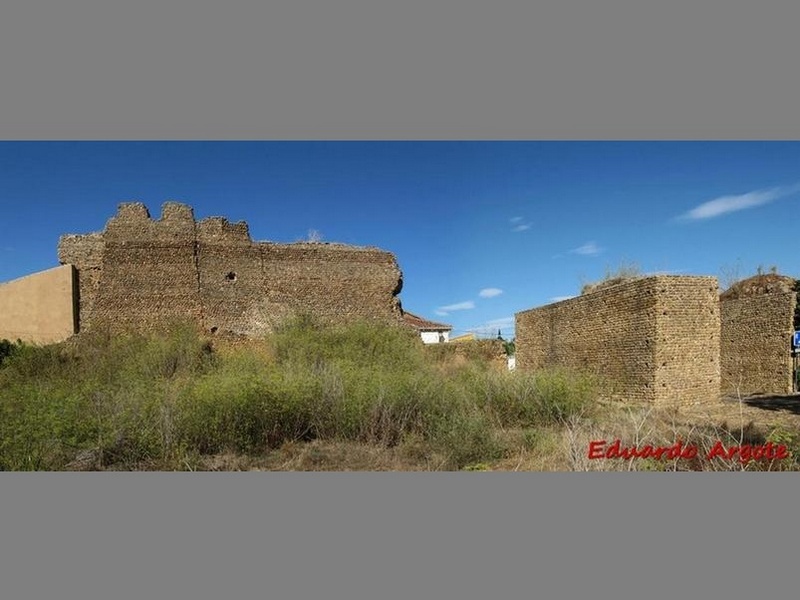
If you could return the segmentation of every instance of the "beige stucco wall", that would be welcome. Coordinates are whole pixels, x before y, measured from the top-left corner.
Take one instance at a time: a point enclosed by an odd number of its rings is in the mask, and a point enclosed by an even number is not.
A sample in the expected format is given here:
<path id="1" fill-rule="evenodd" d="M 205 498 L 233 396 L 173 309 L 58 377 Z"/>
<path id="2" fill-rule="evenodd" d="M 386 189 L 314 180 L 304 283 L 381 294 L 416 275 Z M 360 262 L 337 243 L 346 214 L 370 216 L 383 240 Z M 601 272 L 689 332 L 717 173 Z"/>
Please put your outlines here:
<path id="1" fill-rule="evenodd" d="M 75 278 L 75 271 L 72 265 L 65 265 L 0 284 L 0 339 L 19 340 L 31 343 L 52 343 L 65 340 L 76 332 L 77 324 L 77 304 Z"/>

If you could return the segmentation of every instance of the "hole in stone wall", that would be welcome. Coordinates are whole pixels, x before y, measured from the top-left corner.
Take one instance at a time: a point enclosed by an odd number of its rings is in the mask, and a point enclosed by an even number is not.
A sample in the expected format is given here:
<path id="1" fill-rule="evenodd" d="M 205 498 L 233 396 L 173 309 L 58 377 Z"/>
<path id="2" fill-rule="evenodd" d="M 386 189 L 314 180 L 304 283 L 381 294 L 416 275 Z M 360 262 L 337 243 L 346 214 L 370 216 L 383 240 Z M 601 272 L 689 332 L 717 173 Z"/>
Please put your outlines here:
<path id="1" fill-rule="evenodd" d="M 229 272 L 225 277 L 226 281 L 235 281 L 237 280 L 237 276 L 235 272 Z"/>
<path id="2" fill-rule="evenodd" d="M 210 331 L 212 334 L 216 334 L 218 330 L 218 327 L 214 326 L 215 327 L 211 327 Z"/>

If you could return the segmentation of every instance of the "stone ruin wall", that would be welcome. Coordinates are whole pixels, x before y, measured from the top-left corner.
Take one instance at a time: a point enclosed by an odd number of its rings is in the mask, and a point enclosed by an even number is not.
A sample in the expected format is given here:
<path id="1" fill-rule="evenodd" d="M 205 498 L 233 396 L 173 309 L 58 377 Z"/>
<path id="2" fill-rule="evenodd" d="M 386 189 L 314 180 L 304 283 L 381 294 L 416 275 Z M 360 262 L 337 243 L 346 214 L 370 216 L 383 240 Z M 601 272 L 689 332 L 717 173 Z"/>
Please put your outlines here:
<path id="1" fill-rule="evenodd" d="M 178 203 L 165 203 L 160 220 L 153 220 L 142 203 L 123 203 L 102 233 L 63 236 L 59 245 L 59 262 L 76 266 L 80 299 L 79 325 L 83 329 L 101 326 L 115 328 L 154 328 L 175 320 L 193 320 L 207 331 L 252 336 L 268 332 L 291 316 L 307 312 L 329 322 L 372 317 L 389 323 L 400 322 L 401 310 L 398 295 L 402 286 L 402 275 L 393 254 L 378 249 L 326 243 L 282 244 L 252 241 L 246 222 L 232 223 L 218 217 L 195 221 L 192 208 Z"/>
<path id="2" fill-rule="evenodd" d="M 793 360 L 791 354 L 791 337 L 793 330 L 793 317 L 797 301 L 797 294 L 779 286 L 753 286 L 741 293 L 723 294 L 720 299 L 721 317 L 721 352 L 722 392 L 731 396 L 761 394 L 790 394 L 793 390 Z"/>
<path id="3" fill-rule="evenodd" d="M 720 393 L 720 334 L 721 330 L 718 283 L 716 277 L 673 276 L 656 278 L 657 313 L 657 337 L 655 345 L 655 367 L 656 397 L 670 402 L 716 402 Z"/>
<path id="4" fill-rule="evenodd" d="M 720 388 L 720 367 L 719 363 L 720 325 L 717 282 L 715 277 L 656 276 L 626 281 L 597 289 L 582 296 L 516 314 L 516 353 L 517 369 L 524 370 L 553 367 L 564 367 L 598 375 L 616 385 L 616 391 L 623 400 L 679 404 L 717 400 Z"/>

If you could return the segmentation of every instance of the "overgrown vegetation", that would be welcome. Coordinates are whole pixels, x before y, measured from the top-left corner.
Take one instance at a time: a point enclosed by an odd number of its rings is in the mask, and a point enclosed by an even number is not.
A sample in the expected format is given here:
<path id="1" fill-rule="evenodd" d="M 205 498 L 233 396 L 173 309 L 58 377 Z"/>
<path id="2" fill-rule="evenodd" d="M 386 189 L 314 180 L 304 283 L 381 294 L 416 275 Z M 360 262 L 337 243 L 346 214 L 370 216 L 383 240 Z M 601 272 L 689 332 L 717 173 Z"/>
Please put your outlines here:
<path id="1" fill-rule="evenodd" d="M 457 469 L 483 461 L 499 460 L 509 451 L 502 434 L 506 428 L 541 428 L 551 426 L 572 414 L 588 410 L 594 395 L 590 380 L 561 373 L 509 374 L 476 360 L 445 369 L 426 352 L 413 332 L 364 322 L 345 327 L 324 327 L 302 318 L 263 341 L 215 348 L 189 327 L 179 327 L 165 335 L 82 335 L 68 344 L 42 347 L 23 345 L 9 355 L 0 369 L 0 470 L 85 468 L 152 469 L 197 468 L 206 456 L 225 453 L 259 457 L 291 443 L 315 441 L 350 442 L 406 452 L 438 468 Z"/>
<path id="2" fill-rule="evenodd" d="M 643 276 L 640 266 L 635 262 L 622 261 L 617 267 L 613 269 L 607 265 L 604 276 L 601 280 L 591 283 L 586 283 L 581 286 L 581 295 L 612 285 L 633 279 L 636 279 Z"/>
<path id="3" fill-rule="evenodd" d="M 2 366 L 4 360 L 13 354 L 13 352 L 22 344 L 19 342 L 15 344 L 6 339 L 0 339 L 0 366 Z"/>
<path id="4" fill-rule="evenodd" d="M 42 347 L 23 344 L 0 344 L 4 358 L 0 371 L 0 470 L 123 469 L 173 470 L 215 468 L 509 470 L 521 468 L 563 470 L 798 469 L 800 437 L 794 428 L 757 429 L 669 423 L 661 416 L 599 403 L 604 382 L 569 371 L 509 372 L 479 354 L 454 363 L 449 355 L 428 352 L 415 334 L 402 329 L 366 323 L 326 328 L 304 317 L 263 340 L 212 344 L 189 326 L 178 326 L 163 335 L 81 335 L 66 344 Z M 791 459 L 743 464 L 735 461 L 588 460 L 586 453 L 591 440 L 617 438 L 625 444 L 669 445 L 680 439 L 706 449 L 716 440 L 732 443 L 786 443 L 791 449 Z"/>

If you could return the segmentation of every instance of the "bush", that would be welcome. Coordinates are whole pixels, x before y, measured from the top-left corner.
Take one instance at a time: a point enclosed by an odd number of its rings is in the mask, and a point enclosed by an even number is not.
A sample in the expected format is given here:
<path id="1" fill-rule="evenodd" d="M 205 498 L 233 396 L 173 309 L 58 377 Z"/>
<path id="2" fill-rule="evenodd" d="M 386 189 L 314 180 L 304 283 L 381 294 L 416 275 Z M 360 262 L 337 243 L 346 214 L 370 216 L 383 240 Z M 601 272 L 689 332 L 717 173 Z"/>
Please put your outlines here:
<path id="1" fill-rule="evenodd" d="M 116 337 L 100 333 L 89 336 L 79 336 L 67 344 L 43 346 L 21 345 L 6 361 L 0 373 L 0 469 L 62 469 L 77 455 L 92 450 L 97 456 L 96 466 L 113 463 L 133 464 L 141 460 L 164 459 L 170 433 L 165 429 L 164 409 L 174 391 L 171 380 L 184 380 L 210 367 L 210 346 L 186 330 L 173 330 L 166 334 L 153 336 L 127 335 Z"/>
<path id="2" fill-rule="evenodd" d="M 504 372 L 470 371 L 462 373 L 462 385 L 473 394 L 474 400 L 501 427 L 517 427 L 528 428 L 562 423 L 573 415 L 584 413 L 592 408 L 597 382 L 590 377 L 563 370 L 552 369 L 532 373 L 516 372 L 510 373 Z"/>
<path id="3" fill-rule="evenodd" d="M 288 442 L 314 440 L 347 441 L 390 447 L 416 445 L 422 452 L 439 457 L 437 467 L 454 469 L 500 458 L 506 450 L 497 436 L 497 428 L 542 428 L 586 410 L 592 396 L 592 381 L 563 372 L 511 373 L 488 369 L 480 357 L 443 372 L 412 331 L 368 322 L 325 327 L 303 318 L 280 330 L 261 344 L 236 345 L 218 352 L 191 327 L 177 327 L 159 335 L 93 333 L 79 336 L 68 344 L 49 346 L 21 346 L 8 355 L 0 372 L 0 469 L 67 469 L 79 456 L 90 456 L 90 468 L 183 468 L 200 455 L 229 452 L 259 455 Z"/>
<path id="4" fill-rule="evenodd" d="M 367 321 L 361 321 L 350 324 L 325 326 L 308 317 L 301 317 L 287 324 L 270 338 L 278 362 L 285 364 L 299 364 L 316 366 L 322 368 L 328 363 L 362 366 L 389 366 L 397 370 L 411 370 L 424 368 L 425 362 L 421 341 L 415 333 L 409 329 Z"/>
<path id="5" fill-rule="evenodd" d="M 6 339 L 0 339 L 0 365 L 1 367 L 5 359 L 12 355 L 18 346 Z"/>

